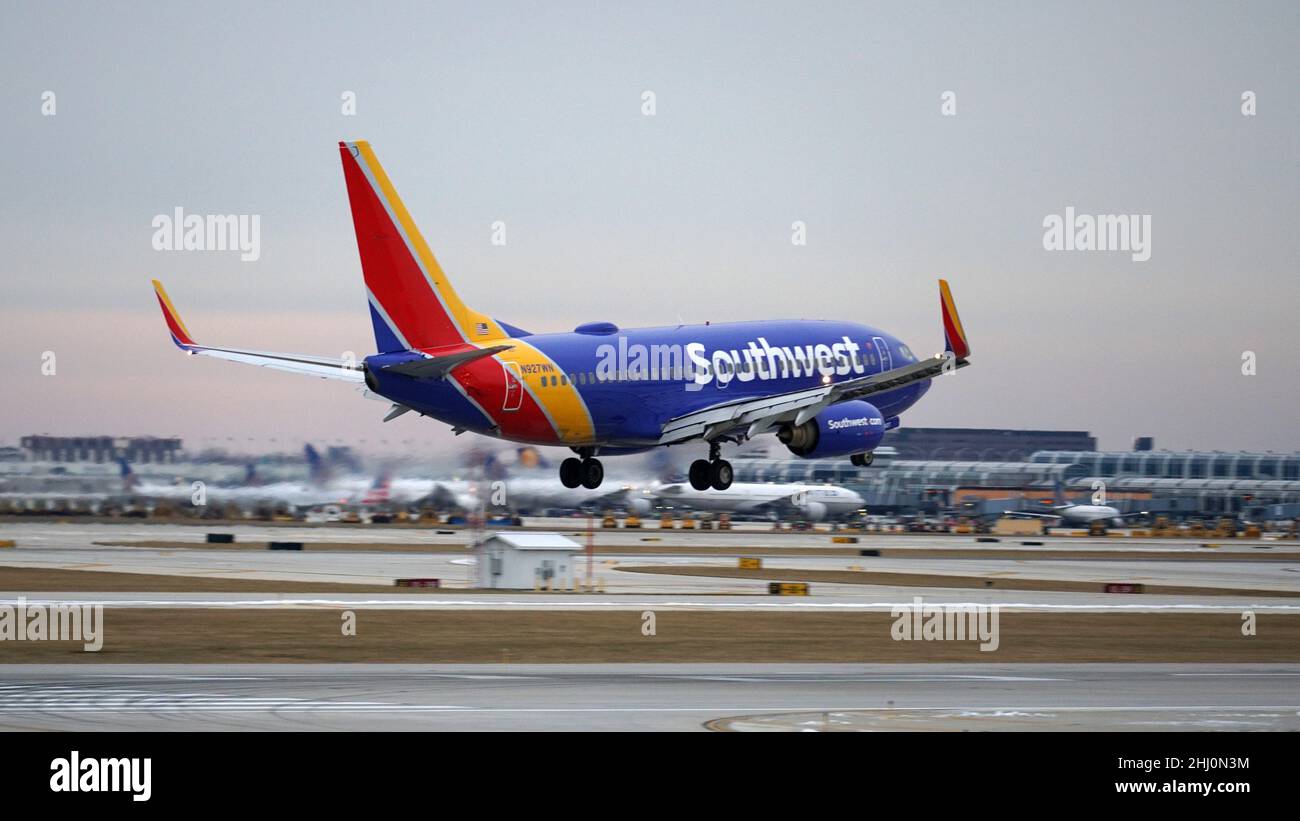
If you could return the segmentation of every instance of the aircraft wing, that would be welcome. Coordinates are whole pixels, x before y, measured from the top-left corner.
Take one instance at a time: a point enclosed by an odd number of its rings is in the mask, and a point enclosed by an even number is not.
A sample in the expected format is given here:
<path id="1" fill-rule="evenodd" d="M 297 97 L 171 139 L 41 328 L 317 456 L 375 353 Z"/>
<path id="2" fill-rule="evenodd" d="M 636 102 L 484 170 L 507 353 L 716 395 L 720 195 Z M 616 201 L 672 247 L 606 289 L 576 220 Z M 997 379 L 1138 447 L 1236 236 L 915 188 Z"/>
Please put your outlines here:
<path id="1" fill-rule="evenodd" d="M 761 398 L 722 403 L 675 418 L 664 425 L 658 445 L 670 445 L 701 438 L 711 441 L 741 427 L 747 428 L 746 436 L 751 437 L 768 430 L 777 424 L 790 421 L 800 424 L 827 407 L 839 402 L 865 398 L 967 366 L 970 350 L 946 281 L 940 279 L 940 293 L 946 343 L 946 351 L 905 366 L 851 380 Z"/>
<path id="2" fill-rule="evenodd" d="M 337 379 L 357 383 L 365 382 L 361 365 L 340 359 L 307 355 L 265 352 L 241 349 L 212 347 L 199 345 L 192 339 L 159 281 L 153 280 L 155 292 L 174 343 L 188 354 L 205 356 L 323 378 Z"/>
<path id="3" fill-rule="evenodd" d="M 782 514 L 801 512 L 804 508 L 799 498 L 805 493 L 801 490 L 792 492 L 777 498 L 761 501 L 756 501 L 748 503 L 744 506 L 747 511 L 753 513 L 763 513 L 774 512 Z"/>
<path id="4" fill-rule="evenodd" d="M 899 368 L 853 380 L 765 397 L 720 404 L 670 420 L 663 429 L 659 445 L 674 444 L 699 438 L 712 439 L 740 427 L 747 427 L 749 436 L 766 431 L 778 423 L 792 421 L 798 424 L 825 408 L 838 402 L 865 398 L 919 381 L 933 378 L 949 370 L 967 366 L 968 360 L 956 358 L 949 352 Z"/>
<path id="5" fill-rule="evenodd" d="M 770 419 L 774 421 L 783 416 L 823 402 L 832 390 L 832 385 L 761 398 L 720 404 L 672 419 L 662 429 L 659 445 L 668 445 L 700 438 L 710 439 L 722 435 L 735 428 L 756 423 Z"/>
<path id="6" fill-rule="evenodd" d="M 1016 510 L 1005 510 L 1001 512 L 1006 516 L 1052 519 L 1061 519 L 1064 517 L 1060 514 L 1044 513 Z"/>

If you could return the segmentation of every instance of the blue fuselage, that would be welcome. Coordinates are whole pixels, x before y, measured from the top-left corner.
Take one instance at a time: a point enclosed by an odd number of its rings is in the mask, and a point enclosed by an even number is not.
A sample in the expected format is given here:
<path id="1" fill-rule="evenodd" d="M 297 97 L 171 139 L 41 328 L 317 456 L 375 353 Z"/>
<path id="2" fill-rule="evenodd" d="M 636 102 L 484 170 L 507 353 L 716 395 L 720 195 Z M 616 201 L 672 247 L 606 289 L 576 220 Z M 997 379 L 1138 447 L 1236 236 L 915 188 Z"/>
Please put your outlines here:
<path id="1" fill-rule="evenodd" d="M 513 364 L 511 351 L 498 355 L 509 367 L 497 365 L 480 371 L 489 380 L 497 367 L 505 383 L 514 373 L 555 429 L 561 429 L 565 413 L 586 412 L 590 417 L 589 443 L 562 435 L 530 437 L 539 444 L 599 444 L 604 452 L 639 449 L 657 443 L 668 420 L 719 404 L 795 391 L 883 372 L 917 361 L 908 347 L 885 332 L 855 322 L 801 321 L 763 321 L 619 330 L 605 323 L 593 323 L 568 333 L 515 335 L 516 344 L 536 351 L 531 364 Z M 528 411 L 527 407 L 507 409 L 520 398 L 509 394 L 473 393 L 473 378 L 457 374 L 457 380 L 417 380 L 399 376 L 381 376 L 380 394 L 459 428 L 492 436 L 504 435 L 500 421 L 511 412 Z M 916 402 L 930 387 L 928 379 L 871 397 L 886 419 L 896 417 Z M 367 359 L 375 367 L 416 358 L 416 354 L 382 354 Z"/>

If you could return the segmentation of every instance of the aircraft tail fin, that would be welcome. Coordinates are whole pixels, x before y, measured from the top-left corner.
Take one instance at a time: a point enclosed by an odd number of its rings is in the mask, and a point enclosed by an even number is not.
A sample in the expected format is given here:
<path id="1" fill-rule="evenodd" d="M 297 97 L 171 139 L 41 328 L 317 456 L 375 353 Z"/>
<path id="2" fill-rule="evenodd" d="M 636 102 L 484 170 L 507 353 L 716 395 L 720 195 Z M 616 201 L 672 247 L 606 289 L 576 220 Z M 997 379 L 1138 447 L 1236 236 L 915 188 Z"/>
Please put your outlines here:
<path id="1" fill-rule="evenodd" d="M 339 142 L 339 148 L 378 351 L 382 352 L 432 348 L 499 340 L 524 334 L 464 305 L 424 239 L 367 141 Z"/>
<path id="2" fill-rule="evenodd" d="M 125 457 L 119 457 L 117 461 L 119 466 L 119 474 L 124 492 L 131 492 L 138 486 L 139 480 Z"/>
<path id="3" fill-rule="evenodd" d="M 535 447 L 530 445 L 516 448 L 516 464 L 523 468 L 528 469 L 549 470 L 552 466 L 550 461 Z"/>
<path id="4" fill-rule="evenodd" d="M 391 499 L 391 475 L 385 470 L 376 476 L 363 498 L 362 503 L 368 505 L 388 503 Z"/>
<path id="5" fill-rule="evenodd" d="M 309 479 L 312 484 L 318 486 L 323 485 L 331 478 L 329 468 L 315 447 L 307 442 L 304 446 L 304 457 L 308 467 Z"/>
<path id="6" fill-rule="evenodd" d="M 941 301 L 941 306 L 945 337 L 945 350 L 952 352 L 957 359 L 964 359 L 970 355 L 970 348 L 947 281 L 941 278 L 939 282 Z"/>

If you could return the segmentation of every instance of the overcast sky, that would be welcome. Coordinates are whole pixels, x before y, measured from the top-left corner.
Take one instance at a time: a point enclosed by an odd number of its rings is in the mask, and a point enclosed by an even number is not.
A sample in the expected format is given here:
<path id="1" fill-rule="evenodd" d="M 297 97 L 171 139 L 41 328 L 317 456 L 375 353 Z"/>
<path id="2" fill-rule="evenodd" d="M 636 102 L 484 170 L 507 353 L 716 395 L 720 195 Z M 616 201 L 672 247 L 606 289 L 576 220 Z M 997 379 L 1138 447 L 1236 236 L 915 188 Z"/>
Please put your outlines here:
<path id="1" fill-rule="evenodd" d="M 936 277 L 949 277 L 973 348 L 972 367 L 941 383 L 903 419 L 904 425 L 1089 429 L 1109 448 L 1146 433 L 1166 448 L 1300 449 L 1300 328 L 1300 4 L 1289 2 L 762 4 L 393 3 L 368 11 L 356 4 L 4 3 L 0 8 L 0 106 L 6 115 L 1 191 L 0 442 L 28 433 L 181 434 L 188 442 L 380 440 L 446 452 L 458 445 L 441 424 L 409 417 L 380 425 L 385 409 L 344 385 L 180 355 L 168 342 L 148 281 L 160 277 L 200 342 L 329 355 L 374 350 L 336 141 L 368 138 L 463 299 L 476 308 L 531 331 L 565 330 L 590 319 L 635 325 L 784 317 L 856 319 L 891 331 L 922 353 L 942 348 Z M 179 206 L 188 213 L 261 215 L 261 259 L 242 263 L 237 253 L 154 251 L 152 219 Z M 1080 213 L 1151 215 L 1151 259 L 1139 263 L 1123 252 L 1045 250 L 1043 220 L 1071 206 Z M 791 223 L 807 224 L 807 245 L 791 244 Z M 1257 374 L 1242 375 L 1242 352 L 1256 352 Z M 495 220 L 506 222 L 506 246 L 490 243 Z M 56 375 L 42 375 L 43 351 L 56 353 Z M 643 115 L 643 91 L 655 93 L 655 116 Z M 355 92 L 356 116 L 341 112 L 346 91 Z M 1255 115 L 1242 115 L 1244 92 L 1254 92 Z M 941 112 L 946 91 L 955 94 L 955 117 Z M 42 113 L 45 91 L 54 92 L 54 117 Z"/>

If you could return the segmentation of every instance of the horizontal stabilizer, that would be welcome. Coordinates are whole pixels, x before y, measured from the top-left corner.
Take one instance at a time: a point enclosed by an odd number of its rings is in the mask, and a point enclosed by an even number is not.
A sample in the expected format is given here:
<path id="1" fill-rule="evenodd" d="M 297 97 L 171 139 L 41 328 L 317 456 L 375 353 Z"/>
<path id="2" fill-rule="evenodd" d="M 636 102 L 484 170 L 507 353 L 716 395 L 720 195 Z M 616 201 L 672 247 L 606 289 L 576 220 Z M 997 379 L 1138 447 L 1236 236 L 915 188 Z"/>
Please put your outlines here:
<path id="1" fill-rule="evenodd" d="M 396 364 L 384 367 L 382 371 L 404 375 L 423 380 L 443 379 L 453 369 L 466 363 L 494 355 L 503 351 L 511 349 L 513 345 L 498 345 L 480 349 L 475 349 Z"/>

